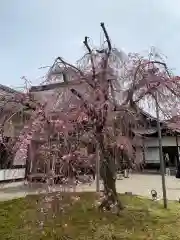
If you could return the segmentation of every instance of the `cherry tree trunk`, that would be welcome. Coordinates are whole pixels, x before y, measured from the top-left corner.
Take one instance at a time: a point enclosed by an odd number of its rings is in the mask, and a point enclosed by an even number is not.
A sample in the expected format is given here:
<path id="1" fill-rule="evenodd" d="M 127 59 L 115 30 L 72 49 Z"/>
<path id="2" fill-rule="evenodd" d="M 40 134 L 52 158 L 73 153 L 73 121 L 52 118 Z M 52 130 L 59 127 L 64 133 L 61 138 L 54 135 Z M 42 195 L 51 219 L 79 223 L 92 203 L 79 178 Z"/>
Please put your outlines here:
<path id="1" fill-rule="evenodd" d="M 114 159 L 106 156 L 103 157 L 105 158 L 100 160 L 102 160 L 101 165 L 101 169 L 100 174 L 103 181 L 104 186 L 104 190 L 105 198 L 102 203 L 101 202 L 100 209 L 106 208 L 104 209 L 109 210 L 110 210 L 112 205 L 116 205 L 117 209 L 117 214 L 123 208 L 122 204 L 118 196 L 116 189 L 116 175 Z"/>
<path id="2" fill-rule="evenodd" d="M 103 179 L 104 191 L 105 197 L 100 206 L 100 210 L 104 209 L 105 208 L 106 210 L 110 210 L 112 205 L 113 206 L 116 205 L 117 209 L 117 213 L 119 213 L 119 211 L 123 209 L 122 203 L 118 197 L 118 195 L 116 189 L 116 172 L 115 155 L 113 154 L 113 150 L 114 149 L 110 148 L 105 149 L 105 147 L 101 137 L 97 139 L 99 139 L 100 153 L 101 151 L 100 158 L 100 166 L 101 164 L 100 170 L 100 174 L 102 181 Z"/>

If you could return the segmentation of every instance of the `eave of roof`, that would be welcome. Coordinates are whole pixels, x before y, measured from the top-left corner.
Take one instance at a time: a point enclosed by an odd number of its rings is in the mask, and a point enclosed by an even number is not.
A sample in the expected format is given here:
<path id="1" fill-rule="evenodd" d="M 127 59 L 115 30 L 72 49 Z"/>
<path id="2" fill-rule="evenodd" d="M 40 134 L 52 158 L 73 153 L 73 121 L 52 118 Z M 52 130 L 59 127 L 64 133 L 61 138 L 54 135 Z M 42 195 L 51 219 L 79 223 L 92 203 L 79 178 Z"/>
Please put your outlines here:
<path id="1" fill-rule="evenodd" d="M 0 84 L 0 90 L 1 90 L 8 93 L 12 94 L 21 93 L 19 92 L 18 91 L 4 85 Z"/>
<path id="2" fill-rule="evenodd" d="M 133 132 L 137 135 L 151 135 L 157 132 L 157 129 L 156 128 L 153 128 L 149 129 L 134 129 Z"/>

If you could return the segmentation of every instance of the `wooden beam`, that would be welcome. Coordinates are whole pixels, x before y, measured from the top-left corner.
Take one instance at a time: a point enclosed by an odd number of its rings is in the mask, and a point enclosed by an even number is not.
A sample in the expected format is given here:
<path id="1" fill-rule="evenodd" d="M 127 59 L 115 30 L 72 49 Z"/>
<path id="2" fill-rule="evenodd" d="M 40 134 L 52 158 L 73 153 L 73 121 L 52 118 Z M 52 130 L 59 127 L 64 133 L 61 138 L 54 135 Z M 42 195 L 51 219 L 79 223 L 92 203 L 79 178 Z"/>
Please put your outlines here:
<path id="1" fill-rule="evenodd" d="M 178 135 L 177 132 L 175 136 L 176 138 L 176 144 L 177 148 L 178 158 L 176 164 L 176 168 L 178 166 L 179 160 L 179 146 L 178 139 Z"/>
<path id="2" fill-rule="evenodd" d="M 32 86 L 30 90 L 31 93 L 36 92 L 45 91 L 52 90 L 58 88 L 60 88 L 70 86 L 79 85 L 83 83 L 87 83 L 86 82 L 85 80 L 75 80 L 71 82 L 66 83 L 68 82 L 53 83 L 39 86 Z"/>

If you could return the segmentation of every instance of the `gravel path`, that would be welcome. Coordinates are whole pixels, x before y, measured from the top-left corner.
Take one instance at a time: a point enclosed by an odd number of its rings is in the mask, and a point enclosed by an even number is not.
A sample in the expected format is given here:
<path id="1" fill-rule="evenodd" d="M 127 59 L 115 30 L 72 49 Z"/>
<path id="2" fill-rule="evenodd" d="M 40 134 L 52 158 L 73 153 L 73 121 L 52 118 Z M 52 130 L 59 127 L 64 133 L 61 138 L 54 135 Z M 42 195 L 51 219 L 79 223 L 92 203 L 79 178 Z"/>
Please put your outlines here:
<path id="1" fill-rule="evenodd" d="M 152 189 L 156 190 L 158 194 L 158 198 L 162 198 L 162 191 L 161 176 L 159 175 L 145 175 L 135 174 L 130 176 L 130 178 L 117 181 L 117 191 L 120 193 L 129 192 L 133 192 L 131 193 L 151 198 L 151 194 L 150 193 Z M 38 194 L 40 189 L 33 189 L 35 188 L 30 189 L 22 183 L 19 183 L 19 185 L 11 187 L 12 186 L 2 185 L 0 187 L 0 201 L 11 200 L 9 199 L 24 197 L 29 194 Z M 171 176 L 167 176 L 166 178 L 166 182 L 167 196 L 169 200 L 178 200 L 180 197 L 180 179 L 176 179 L 176 178 Z M 95 182 L 90 185 L 83 185 L 76 187 L 76 191 L 78 192 L 85 191 L 95 191 L 96 187 Z M 57 187 L 53 190 L 58 192 L 61 188 Z M 40 190 L 45 193 L 45 188 Z"/>

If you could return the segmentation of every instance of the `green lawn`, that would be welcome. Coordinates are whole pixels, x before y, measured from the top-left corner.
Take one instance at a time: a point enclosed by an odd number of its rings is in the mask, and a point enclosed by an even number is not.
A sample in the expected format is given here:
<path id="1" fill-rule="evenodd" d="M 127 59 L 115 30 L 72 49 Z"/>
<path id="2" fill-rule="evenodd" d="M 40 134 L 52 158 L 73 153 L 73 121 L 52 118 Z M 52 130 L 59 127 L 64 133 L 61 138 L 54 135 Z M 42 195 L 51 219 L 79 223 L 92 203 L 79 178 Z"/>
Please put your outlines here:
<path id="1" fill-rule="evenodd" d="M 53 201 L 53 204 L 50 204 L 49 200 L 43 196 L 39 197 L 35 196 L 29 196 L 23 199 L 19 199 L 0 203 L 0 240 L 6 240 L 10 239 L 23 240 L 30 239 L 34 240 L 45 239 L 49 240 L 66 239 L 81 240 L 85 239 L 89 240 L 93 239 L 102 240 L 132 239 L 161 240 L 171 239 L 170 240 L 180 239 L 180 204 L 173 202 L 169 203 L 169 209 L 165 211 L 162 207 L 162 204 L 145 199 L 132 196 L 121 196 L 123 202 L 126 207 L 119 217 L 111 213 L 100 213 L 93 205 L 97 196 L 92 193 L 75 194 L 75 196 L 80 196 L 80 199 L 74 197 L 73 194 L 66 194 L 63 199 Z M 58 198 L 62 198 L 60 194 Z M 41 225 L 43 221 L 45 225 Z"/>

